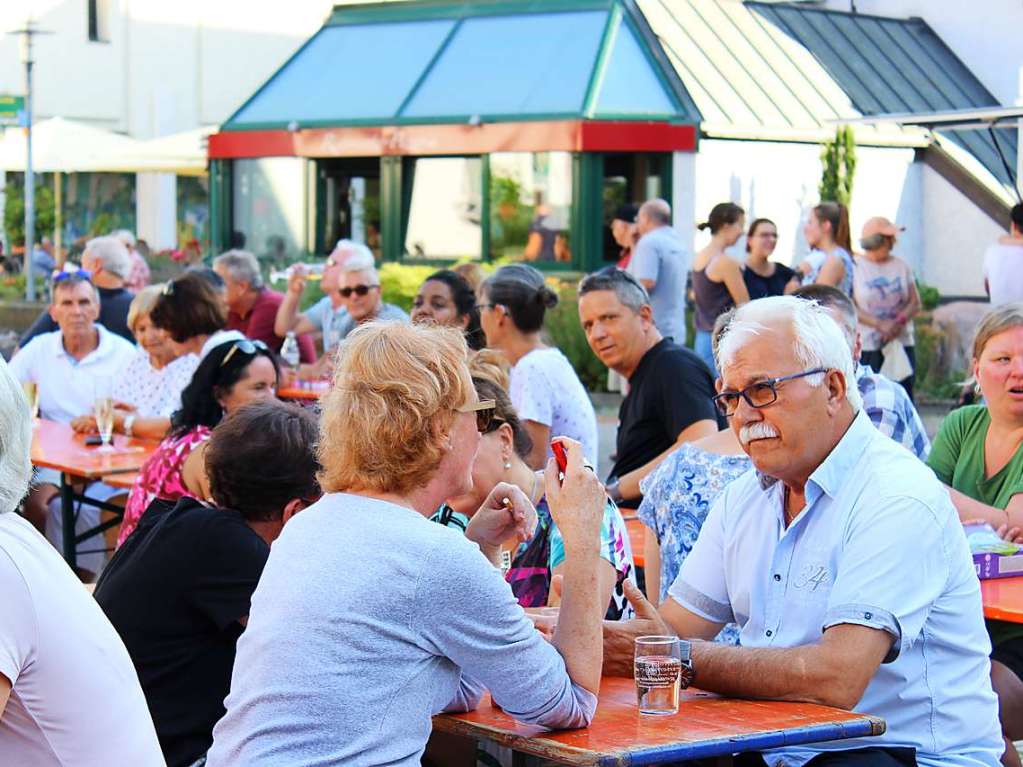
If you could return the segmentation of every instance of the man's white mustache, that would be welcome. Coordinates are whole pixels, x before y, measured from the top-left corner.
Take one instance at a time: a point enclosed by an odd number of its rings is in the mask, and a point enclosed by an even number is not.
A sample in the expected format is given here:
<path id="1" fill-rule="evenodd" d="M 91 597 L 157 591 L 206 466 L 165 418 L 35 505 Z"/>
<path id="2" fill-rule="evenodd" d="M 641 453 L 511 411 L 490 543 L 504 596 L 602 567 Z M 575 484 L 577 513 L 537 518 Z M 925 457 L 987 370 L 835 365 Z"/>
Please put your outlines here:
<path id="1" fill-rule="evenodd" d="M 766 422 L 761 421 L 747 424 L 740 427 L 739 438 L 743 446 L 745 446 L 752 441 L 759 439 L 774 438 L 779 436 L 777 431 L 773 426 Z"/>

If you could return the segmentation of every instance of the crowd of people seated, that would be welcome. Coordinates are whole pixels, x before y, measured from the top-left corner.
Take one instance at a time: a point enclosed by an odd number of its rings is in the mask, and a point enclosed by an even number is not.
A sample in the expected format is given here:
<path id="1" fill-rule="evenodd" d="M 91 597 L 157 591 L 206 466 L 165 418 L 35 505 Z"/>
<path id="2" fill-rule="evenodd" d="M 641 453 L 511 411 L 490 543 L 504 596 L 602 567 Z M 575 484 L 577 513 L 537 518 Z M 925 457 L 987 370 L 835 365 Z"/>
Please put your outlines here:
<path id="1" fill-rule="evenodd" d="M 671 633 L 691 640 L 698 687 L 727 696 L 820 703 L 882 716 L 888 729 L 878 737 L 779 748 L 736 757 L 739 765 L 1019 765 L 1013 741 L 1023 738 L 1023 629 L 985 619 L 963 524 L 984 521 L 1009 542 L 1023 538 L 1023 303 L 995 306 L 976 329 L 971 375 L 984 402 L 949 413 L 931 443 L 912 398 L 912 378 L 883 374 L 913 364 L 912 318 L 920 304 L 909 267 L 892 254 L 900 230 L 885 219 L 868 220 L 854 257 L 846 208 L 826 201 L 812 209 L 804 233 L 814 251 L 796 270 L 771 261 L 778 228 L 730 202 L 714 207 L 705 225 L 711 242 L 690 262 L 663 199 L 617 209 L 612 227 L 622 260 L 578 281 L 578 323 L 594 355 L 625 382 L 610 470 L 600 478 L 598 416 L 577 371 L 545 333 L 547 314 L 560 300 L 541 272 L 527 264 L 437 270 L 420 284 L 409 313 L 386 301 L 371 250 L 341 240 L 319 274 L 323 298 L 302 310 L 309 272 L 295 265 L 283 295 L 265 287 L 257 258 L 237 248 L 149 287 L 123 235 L 89 241 L 81 269 L 66 266 L 52 276 L 49 307 L 0 374 L 0 764 L 164 765 L 420 764 L 436 713 L 472 710 L 486 691 L 515 720 L 548 728 L 586 727 L 593 720 L 603 675 L 632 675 L 635 637 Z M 112 552 L 83 541 L 76 574 L 61 560 L 60 476 L 29 465 L 32 419 L 20 383 L 37 385 L 40 416 L 88 434 L 98 430 L 91 406 L 99 379 L 112 381 L 115 432 L 156 444 L 128 493 L 95 481 L 77 488 L 90 500 L 124 504 Z M 328 390 L 312 408 L 281 402 L 283 344 L 293 334 L 302 354 L 296 375 L 330 379 Z M 696 350 L 685 346 L 685 281 L 692 273 Z M 100 512 L 85 501 L 77 509 L 76 530 L 95 527 Z M 633 551 L 626 525 L 633 516 L 647 528 L 642 552 Z M 727 252 L 746 234 L 747 260 L 741 265 Z"/>

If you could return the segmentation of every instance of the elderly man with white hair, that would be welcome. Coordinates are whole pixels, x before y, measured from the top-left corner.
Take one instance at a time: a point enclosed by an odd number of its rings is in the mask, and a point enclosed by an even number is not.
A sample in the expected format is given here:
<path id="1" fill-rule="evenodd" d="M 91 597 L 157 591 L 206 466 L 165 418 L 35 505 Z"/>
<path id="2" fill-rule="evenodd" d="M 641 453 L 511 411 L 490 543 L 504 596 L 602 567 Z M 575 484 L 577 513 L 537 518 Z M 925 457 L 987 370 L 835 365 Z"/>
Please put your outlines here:
<path id="1" fill-rule="evenodd" d="M 241 250 L 229 250 L 213 260 L 213 269 L 225 282 L 225 298 L 228 308 L 226 329 L 239 331 L 250 339 L 262 341 L 275 352 L 280 352 L 286 334 L 276 334 L 274 325 L 278 309 L 284 299 L 283 295 L 264 286 L 259 264 L 254 254 Z M 298 338 L 301 361 L 312 362 L 316 356 L 312 339 L 303 335 Z"/>
<path id="2" fill-rule="evenodd" d="M 118 239 L 110 236 L 93 238 L 87 243 L 81 259 L 82 268 L 90 273 L 91 281 L 98 291 L 100 302 L 98 321 L 108 330 L 133 343 L 135 339 L 127 321 L 128 313 L 134 294 L 125 288 L 125 281 L 131 270 L 131 263 L 127 249 Z M 56 331 L 59 327 L 48 311 L 44 311 L 20 339 L 19 346 L 23 347 L 36 336 Z"/>
<path id="3" fill-rule="evenodd" d="M 795 297 L 771 297 L 740 306 L 719 344 L 721 374 L 716 402 L 756 467 L 726 487 L 710 512 L 659 613 L 630 588 L 640 619 L 616 626 L 605 625 L 605 657 L 612 673 L 632 665 L 633 637 L 672 631 L 694 640 L 692 654 L 699 687 L 727 695 L 819 703 L 884 717 L 888 726 L 884 736 L 781 748 L 740 758 L 738 764 L 828 767 L 836 765 L 996 765 L 1003 750 L 996 702 L 989 679 L 989 642 L 984 628 L 979 587 L 961 524 L 946 491 L 921 461 L 876 429 L 863 411 L 851 355 L 841 329 L 820 305 Z M 741 630 L 740 648 L 707 642 L 733 620 Z"/>
<path id="4" fill-rule="evenodd" d="M 5 765 L 75 765 L 79 767 L 98 767 L 115 763 L 156 767 L 165 763 L 136 671 L 122 641 L 99 607 L 53 548 L 16 509 L 28 489 L 30 477 L 31 414 L 19 384 L 0 360 L 0 532 L 0 591 L 3 607 L 0 622 L 0 761 Z"/>

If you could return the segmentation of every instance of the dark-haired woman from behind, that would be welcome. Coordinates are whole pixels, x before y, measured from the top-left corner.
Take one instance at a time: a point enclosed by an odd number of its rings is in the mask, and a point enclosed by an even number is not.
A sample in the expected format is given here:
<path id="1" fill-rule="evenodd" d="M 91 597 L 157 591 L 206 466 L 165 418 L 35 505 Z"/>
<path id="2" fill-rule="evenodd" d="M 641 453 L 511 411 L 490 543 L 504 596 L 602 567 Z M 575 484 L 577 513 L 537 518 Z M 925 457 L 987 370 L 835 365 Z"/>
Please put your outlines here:
<path id="1" fill-rule="evenodd" d="M 202 447 L 208 439 L 212 430 L 225 415 L 246 404 L 275 396 L 279 375 L 278 364 L 272 352 L 262 342 L 243 339 L 222 344 L 210 350 L 198 367 L 190 383 L 182 393 L 182 408 L 173 414 L 169 433 L 142 467 L 129 496 L 118 540 L 120 546 L 136 526 L 140 517 L 154 500 L 176 501 L 185 495 L 205 499 L 209 494 L 206 482 Z"/>
<path id="2" fill-rule="evenodd" d="M 751 300 L 790 293 L 800 286 L 800 279 L 794 270 L 787 266 L 770 260 L 778 241 L 778 232 L 776 224 L 768 218 L 757 218 L 751 223 L 747 234 L 746 247 L 747 255 L 743 278 Z"/>
<path id="3" fill-rule="evenodd" d="M 695 305 L 694 325 L 696 330 L 695 351 L 716 379 L 717 372 L 712 349 L 712 330 L 718 317 L 733 308 L 749 301 L 749 294 L 744 281 L 741 265 L 726 253 L 726 249 L 734 245 L 743 234 L 745 223 L 745 213 L 742 207 L 733 203 L 719 203 L 712 209 L 707 221 L 697 226 L 701 230 L 710 229 L 711 241 L 695 256 L 692 269 L 692 282 Z"/>
<path id="4" fill-rule="evenodd" d="M 596 465 L 598 452 L 596 415 L 592 404 L 572 365 L 559 349 L 546 346 L 541 337 L 546 311 L 557 304 L 558 296 L 546 285 L 542 273 L 525 263 L 501 267 L 481 285 L 479 300 L 481 323 L 489 346 L 502 352 L 511 366 L 509 395 L 515 408 L 525 425 L 534 446 L 526 462 L 534 469 L 542 468 L 551 454 L 549 443 L 554 436 L 567 436 L 581 443 L 587 460 Z"/>
<path id="5" fill-rule="evenodd" d="M 415 323 L 428 323 L 462 328 L 468 347 L 477 352 L 485 346 L 486 340 L 482 329 L 474 291 L 466 279 L 452 270 L 442 270 L 432 274 L 424 280 L 414 299 L 410 319 Z"/>

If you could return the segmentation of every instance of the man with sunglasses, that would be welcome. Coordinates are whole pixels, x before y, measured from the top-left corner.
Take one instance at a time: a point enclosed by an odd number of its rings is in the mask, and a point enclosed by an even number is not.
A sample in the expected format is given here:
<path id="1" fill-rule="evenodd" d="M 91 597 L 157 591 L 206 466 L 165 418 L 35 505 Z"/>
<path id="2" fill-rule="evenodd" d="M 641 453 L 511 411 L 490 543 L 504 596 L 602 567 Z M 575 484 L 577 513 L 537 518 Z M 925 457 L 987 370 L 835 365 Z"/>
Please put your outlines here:
<path id="1" fill-rule="evenodd" d="M 125 288 L 125 279 L 130 274 L 132 266 L 128 250 L 121 241 L 111 236 L 93 238 L 87 243 L 81 259 L 83 275 L 90 280 L 97 290 L 99 305 L 98 322 L 108 330 L 134 344 L 136 340 L 126 320 L 134 294 Z M 22 348 L 38 335 L 55 332 L 59 327 L 49 311 L 43 311 L 18 342 Z M 65 269 L 54 274 L 55 279 L 63 279 L 61 275 L 78 273 L 73 269 L 68 270 L 67 265 Z"/>
<path id="2" fill-rule="evenodd" d="M 86 271 L 59 272 L 53 280 L 49 315 L 60 329 L 36 337 L 14 355 L 10 364 L 11 371 L 20 382 L 34 382 L 38 389 L 40 417 L 62 423 L 70 423 L 72 419 L 92 411 L 95 395 L 95 381 L 100 378 L 113 379 L 125 370 L 136 354 L 135 347 L 97 322 L 100 311 L 99 296 Z M 61 540 L 59 490 L 60 474 L 50 469 L 38 469 L 35 484 L 26 504 L 26 516 L 59 547 Z M 91 552 L 78 558 L 82 571 L 97 572 L 103 558 L 93 541 L 82 542 L 82 549 Z M 85 530 L 98 520 L 98 509 L 84 505 L 78 521 Z"/>
<path id="3" fill-rule="evenodd" d="M 852 356 L 840 327 L 820 304 L 787 296 L 759 299 L 737 309 L 717 348 L 722 376 L 715 401 L 756 468 L 728 485 L 715 503 L 658 612 L 634 589 L 627 590 L 640 618 L 630 624 L 605 624 L 605 670 L 621 673 L 636 635 L 674 632 L 692 640 L 696 682 L 702 689 L 739 697 L 812 702 L 877 715 L 888 723 L 882 736 L 780 748 L 738 758 L 737 765 L 801 766 L 996 765 L 1003 749 L 996 700 L 990 684 L 989 643 L 983 621 L 980 590 L 961 523 L 945 489 L 922 461 L 876 429 L 862 407 Z M 734 621 L 740 626 L 741 647 L 709 642 L 725 623 Z"/>

